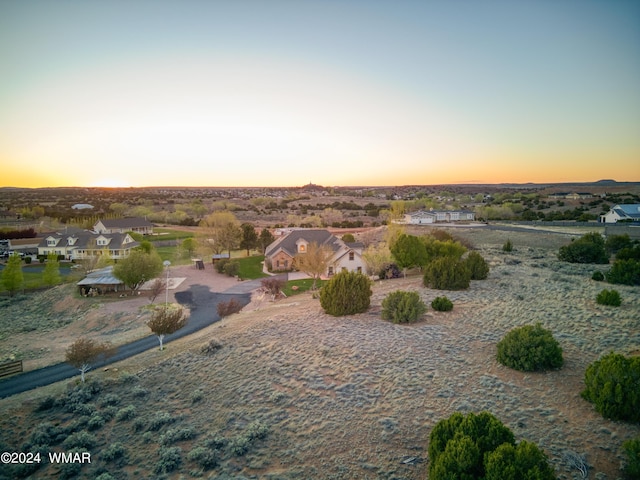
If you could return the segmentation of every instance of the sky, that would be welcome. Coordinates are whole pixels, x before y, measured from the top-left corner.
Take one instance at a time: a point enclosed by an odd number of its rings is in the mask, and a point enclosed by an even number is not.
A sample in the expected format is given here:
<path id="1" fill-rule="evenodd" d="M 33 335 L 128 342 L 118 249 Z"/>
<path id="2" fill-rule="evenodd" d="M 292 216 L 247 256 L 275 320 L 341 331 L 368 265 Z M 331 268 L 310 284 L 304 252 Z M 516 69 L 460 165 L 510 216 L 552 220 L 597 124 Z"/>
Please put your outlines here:
<path id="1" fill-rule="evenodd" d="M 467 183 L 577 182 L 604 179 L 640 182 L 640 2 L 633 0 L 361 0 L 27 0 L 0 0 L 0 186 L 33 187 L 78 186 L 300 186 L 310 182 L 326 186 Z"/>

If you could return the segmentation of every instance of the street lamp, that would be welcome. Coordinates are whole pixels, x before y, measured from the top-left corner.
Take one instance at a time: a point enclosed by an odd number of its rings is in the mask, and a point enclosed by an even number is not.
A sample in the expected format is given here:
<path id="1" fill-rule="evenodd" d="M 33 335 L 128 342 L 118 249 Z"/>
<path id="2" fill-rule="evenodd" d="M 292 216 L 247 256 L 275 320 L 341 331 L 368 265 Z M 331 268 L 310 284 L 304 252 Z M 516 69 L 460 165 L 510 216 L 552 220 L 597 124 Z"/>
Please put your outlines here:
<path id="1" fill-rule="evenodd" d="M 165 308 L 167 307 L 168 303 L 168 296 L 169 276 L 169 267 L 172 263 L 168 260 L 164 260 L 163 264 L 166 269 L 167 274 L 166 272 L 165 295 Z"/>

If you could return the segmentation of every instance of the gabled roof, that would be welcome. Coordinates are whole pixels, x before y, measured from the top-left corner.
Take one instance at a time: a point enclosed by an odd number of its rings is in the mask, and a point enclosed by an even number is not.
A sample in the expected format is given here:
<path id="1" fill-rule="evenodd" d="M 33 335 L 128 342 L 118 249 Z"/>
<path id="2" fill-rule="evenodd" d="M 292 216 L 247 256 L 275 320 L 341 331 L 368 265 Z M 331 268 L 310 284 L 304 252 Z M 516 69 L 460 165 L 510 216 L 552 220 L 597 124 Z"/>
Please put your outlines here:
<path id="1" fill-rule="evenodd" d="M 640 219 L 640 204 L 620 204 L 613 207 L 612 206 L 612 210 L 616 212 L 619 216 L 623 218 L 627 218 Z"/>
<path id="2" fill-rule="evenodd" d="M 274 254 L 279 249 L 281 249 L 293 258 L 298 252 L 297 245 L 299 240 L 304 240 L 309 243 L 315 243 L 319 245 L 328 245 L 336 253 L 344 243 L 339 239 L 328 231 L 319 229 L 302 229 L 300 230 L 295 230 L 283 237 L 275 241 L 266 248 L 265 255 L 268 257 Z"/>
<path id="3" fill-rule="evenodd" d="M 110 219 L 102 219 L 98 221 L 107 228 L 122 228 L 145 227 L 153 227 L 153 224 L 147 220 L 143 218 L 135 217 L 126 217 L 128 218 Z"/>
<path id="4" fill-rule="evenodd" d="M 57 240 L 54 246 L 59 248 L 66 247 L 73 247 L 81 249 L 94 249 L 99 250 L 105 248 L 112 250 L 116 250 L 125 248 L 129 249 L 140 245 L 135 241 L 131 241 L 132 239 L 127 233 L 102 234 L 98 234 L 90 232 L 83 232 L 72 234 L 61 234 L 57 233 L 48 235 L 40 239 L 37 247 L 47 248 L 51 248 L 48 244 L 48 240 L 51 239 Z M 98 245 L 96 240 L 102 237 L 110 240 L 108 245 Z"/>
<path id="5" fill-rule="evenodd" d="M 105 285 L 120 285 L 124 283 L 113 275 L 113 266 L 108 266 L 99 270 L 95 270 L 87 274 L 85 278 L 77 283 L 78 286 Z"/>

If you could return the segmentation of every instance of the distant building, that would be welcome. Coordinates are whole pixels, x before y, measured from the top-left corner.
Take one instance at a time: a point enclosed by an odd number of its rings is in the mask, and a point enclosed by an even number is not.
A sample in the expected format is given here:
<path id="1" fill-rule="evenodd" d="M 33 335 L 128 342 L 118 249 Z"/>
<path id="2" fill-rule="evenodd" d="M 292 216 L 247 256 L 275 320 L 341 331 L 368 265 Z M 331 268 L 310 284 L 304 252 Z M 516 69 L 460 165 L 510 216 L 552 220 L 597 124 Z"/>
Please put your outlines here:
<path id="1" fill-rule="evenodd" d="M 74 204 L 71 208 L 75 210 L 89 209 L 93 209 L 95 207 L 89 204 Z"/>
<path id="2" fill-rule="evenodd" d="M 97 233 L 120 233 L 133 232 L 145 235 L 153 233 L 153 224 L 145 219 L 144 218 L 130 217 L 125 218 L 98 220 L 92 229 Z"/>
<path id="3" fill-rule="evenodd" d="M 410 224 L 419 224 L 447 223 L 465 221 L 475 221 L 475 212 L 464 210 L 440 211 L 433 210 L 427 211 L 424 210 L 415 212 L 405 215 L 405 223 Z"/>
<path id="4" fill-rule="evenodd" d="M 599 221 L 602 223 L 616 223 L 620 221 L 625 221 L 640 222 L 640 204 L 618 204 L 611 207 L 610 211 L 605 214 L 600 216 Z"/>

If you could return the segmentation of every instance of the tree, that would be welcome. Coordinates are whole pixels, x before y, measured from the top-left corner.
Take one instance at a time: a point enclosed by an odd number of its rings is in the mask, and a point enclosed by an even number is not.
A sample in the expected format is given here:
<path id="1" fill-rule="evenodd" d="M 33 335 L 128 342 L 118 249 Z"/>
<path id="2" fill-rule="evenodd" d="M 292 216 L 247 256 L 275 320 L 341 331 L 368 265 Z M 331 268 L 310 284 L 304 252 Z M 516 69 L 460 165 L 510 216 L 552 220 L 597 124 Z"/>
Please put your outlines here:
<path id="1" fill-rule="evenodd" d="M 218 254 L 226 250 L 231 254 L 231 250 L 237 248 L 243 235 L 238 221 L 233 213 L 228 211 L 216 211 L 204 218 L 200 223 L 202 233 L 200 238 L 203 246 Z"/>
<path id="2" fill-rule="evenodd" d="M 293 264 L 294 268 L 305 273 L 313 278 L 313 283 L 311 289 L 315 290 L 318 278 L 327 271 L 333 252 L 331 248 L 327 245 L 319 245 L 315 242 L 313 242 L 308 245 L 305 253 L 298 253 L 294 258 Z"/>
<path id="3" fill-rule="evenodd" d="M 104 248 L 100 253 L 101 254 L 91 257 L 95 260 L 93 263 L 93 268 L 97 269 L 101 269 L 110 266 L 115 265 L 115 261 L 110 254 L 108 249 Z"/>
<path id="4" fill-rule="evenodd" d="M 79 370 L 81 374 L 81 381 L 85 383 L 85 374 L 91 367 L 94 362 L 101 357 L 105 359 L 113 355 L 114 349 L 107 343 L 99 343 L 91 339 L 85 338 L 79 338 L 67 348 L 65 357 L 67 362 Z"/>
<path id="5" fill-rule="evenodd" d="M 275 239 L 273 235 L 267 228 L 262 228 L 264 229 L 260 232 L 259 241 L 259 245 L 262 251 L 262 253 L 265 253 L 266 249 Z"/>
<path id="6" fill-rule="evenodd" d="M 16 252 L 10 256 L 1 276 L 3 286 L 4 286 L 11 296 L 14 296 L 17 291 L 22 287 L 24 280 L 21 264 L 21 258 Z"/>
<path id="7" fill-rule="evenodd" d="M 580 238 L 567 245 L 560 247 L 558 257 L 560 260 L 572 263 L 588 263 L 605 264 L 609 262 L 609 257 L 605 249 L 605 241 L 599 233 L 591 232 L 584 235 Z"/>
<path id="8" fill-rule="evenodd" d="M 156 336 L 158 337 L 161 351 L 163 350 L 163 341 L 165 336 L 172 334 L 185 326 L 187 322 L 187 318 L 181 306 L 175 304 L 167 305 L 166 304 L 157 308 L 152 311 L 151 318 L 147 321 L 147 325 Z"/>
<path id="9" fill-rule="evenodd" d="M 248 223 L 243 223 L 241 226 L 242 233 L 242 237 L 240 241 L 240 247 L 246 250 L 248 257 L 250 254 L 250 250 L 258 247 L 258 235 L 255 230 L 254 226 Z"/>
<path id="10" fill-rule="evenodd" d="M 507 443 L 500 445 L 492 452 L 488 453 L 484 463 L 486 472 L 485 480 L 520 480 L 524 479 L 537 480 L 555 480 L 556 478 L 551 466 L 549 465 L 547 456 L 533 443 L 523 440 L 517 446 Z"/>
<path id="11" fill-rule="evenodd" d="M 322 288 L 320 294 L 320 303 L 325 313 L 335 316 L 340 316 L 361 313 L 365 312 L 370 306 L 370 298 L 372 294 L 371 287 L 371 282 L 368 277 L 359 273 L 343 271 L 332 277 Z"/>
<path id="12" fill-rule="evenodd" d="M 161 258 L 157 252 L 147 253 L 140 250 L 133 250 L 129 256 L 121 260 L 114 266 L 113 275 L 120 280 L 133 291 L 137 290 L 143 283 L 159 276 L 163 270 L 163 263 Z"/>
<path id="13" fill-rule="evenodd" d="M 459 260 L 453 257 L 445 256 L 434 260 L 428 264 L 425 270 L 423 281 L 425 287 L 442 290 L 459 290 L 468 288 L 470 284 L 471 272 L 465 262 Z"/>
<path id="14" fill-rule="evenodd" d="M 349 233 L 342 235 L 342 241 L 346 243 L 355 243 L 356 241 L 354 235 L 350 233 Z"/>
<path id="15" fill-rule="evenodd" d="M 615 260 L 610 270 L 606 274 L 606 278 L 608 282 L 613 284 L 636 285 L 640 285 L 640 260 L 632 259 L 622 260 L 619 259 Z"/>
<path id="16" fill-rule="evenodd" d="M 60 268 L 59 270 L 60 265 L 57 254 L 53 253 L 49 253 L 47 257 L 45 267 L 43 273 L 43 280 L 45 284 L 49 286 L 53 286 L 61 282 Z"/>
<path id="17" fill-rule="evenodd" d="M 367 247 L 362 254 L 362 258 L 367 267 L 367 273 L 371 275 L 378 275 L 383 269 L 385 265 L 392 263 L 392 255 L 385 243 L 381 243 L 377 245 L 372 244 Z"/>
<path id="18" fill-rule="evenodd" d="M 195 253 L 196 247 L 196 242 L 194 238 L 192 237 L 188 237 L 183 240 L 181 244 L 182 249 L 188 253 L 189 257 L 193 256 L 194 251 Z"/>
<path id="19" fill-rule="evenodd" d="M 390 248 L 391 253 L 395 259 L 398 266 L 406 271 L 407 268 L 420 267 L 425 266 L 428 260 L 425 244 L 421 239 L 413 235 L 401 234 Z"/>

